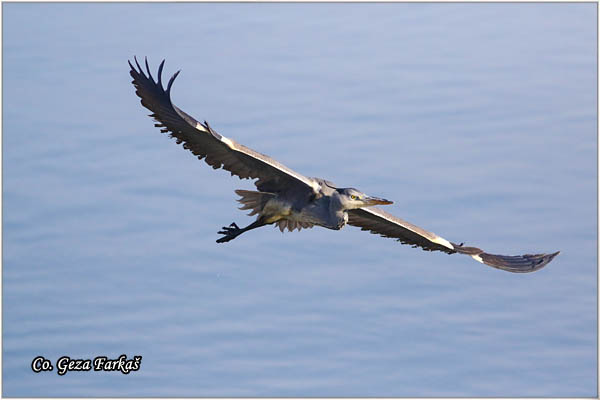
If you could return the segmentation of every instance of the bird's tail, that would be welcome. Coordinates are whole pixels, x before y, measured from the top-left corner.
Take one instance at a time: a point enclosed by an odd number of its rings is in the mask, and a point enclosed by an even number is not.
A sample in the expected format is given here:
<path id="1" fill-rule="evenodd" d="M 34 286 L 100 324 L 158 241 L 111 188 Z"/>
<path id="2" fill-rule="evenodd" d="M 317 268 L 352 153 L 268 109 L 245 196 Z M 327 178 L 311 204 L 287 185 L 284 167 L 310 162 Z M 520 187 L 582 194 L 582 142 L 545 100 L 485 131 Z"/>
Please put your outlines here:
<path id="1" fill-rule="evenodd" d="M 235 190 L 235 193 L 242 197 L 238 201 L 243 205 L 238 209 L 245 210 L 251 210 L 248 215 L 252 216 L 261 212 L 268 201 L 276 196 L 275 194 L 266 192 L 262 192 L 243 190 Z"/>

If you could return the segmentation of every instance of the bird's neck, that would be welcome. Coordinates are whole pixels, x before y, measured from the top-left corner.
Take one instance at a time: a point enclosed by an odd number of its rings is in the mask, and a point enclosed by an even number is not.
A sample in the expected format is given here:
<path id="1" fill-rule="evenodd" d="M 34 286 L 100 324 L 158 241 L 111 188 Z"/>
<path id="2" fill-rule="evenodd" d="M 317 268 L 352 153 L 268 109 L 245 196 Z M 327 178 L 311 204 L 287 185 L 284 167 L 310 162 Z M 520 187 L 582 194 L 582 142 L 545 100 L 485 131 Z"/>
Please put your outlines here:
<path id="1" fill-rule="evenodd" d="M 331 214 L 335 215 L 335 218 L 337 222 L 337 229 L 341 229 L 348 221 L 348 216 L 347 211 L 344 207 L 339 196 L 337 195 L 332 195 L 330 202 L 330 210 Z"/>

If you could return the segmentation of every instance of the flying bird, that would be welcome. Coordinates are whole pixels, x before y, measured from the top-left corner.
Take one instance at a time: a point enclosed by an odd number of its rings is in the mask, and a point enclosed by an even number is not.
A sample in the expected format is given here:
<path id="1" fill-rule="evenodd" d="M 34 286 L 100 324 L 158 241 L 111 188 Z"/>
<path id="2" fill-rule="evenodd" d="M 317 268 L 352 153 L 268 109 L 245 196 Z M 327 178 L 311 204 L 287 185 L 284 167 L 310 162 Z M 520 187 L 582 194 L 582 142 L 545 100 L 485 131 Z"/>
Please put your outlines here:
<path id="1" fill-rule="evenodd" d="M 218 234 L 224 235 L 216 241 L 222 243 L 230 241 L 247 231 L 275 223 L 281 231 L 305 228 L 311 228 L 316 225 L 330 229 L 339 230 L 347 224 L 429 251 L 440 251 L 450 254 L 465 254 L 482 263 L 502 270 L 519 273 L 536 271 L 550 262 L 559 252 L 547 254 L 530 254 L 511 256 L 489 254 L 478 248 L 452 242 L 373 206 L 393 204 L 388 200 L 368 195 L 354 188 L 340 188 L 325 179 L 307 177 L 294 171 L 275 160 L 216 132 L 206 121 L 201 123 L 171 103 L 171 91 L 173 83 L 180 71 L 176 72 L 169 80 L 165 89 L 162 82 L 163 60 L 159 66 L 156 81 L 152 76 L 146 58 L 145 73 L 135 57 L 135 67 L 128 60 L 133 84 L 143 106 L 151 111 L 157 127 L 161 128 L 161 132 L 167 133 L 186 149 L 215 169 L 222 168 L 242 179 L 256 179 L 255 184 L 257 191 L 239 190 L 234 191 L 240 196 L 241 209 L 250 210 L 250 215 L 257 215 L 256 220 L 247 226 L 240 228 L 234 223 L 221 229 Z"/>

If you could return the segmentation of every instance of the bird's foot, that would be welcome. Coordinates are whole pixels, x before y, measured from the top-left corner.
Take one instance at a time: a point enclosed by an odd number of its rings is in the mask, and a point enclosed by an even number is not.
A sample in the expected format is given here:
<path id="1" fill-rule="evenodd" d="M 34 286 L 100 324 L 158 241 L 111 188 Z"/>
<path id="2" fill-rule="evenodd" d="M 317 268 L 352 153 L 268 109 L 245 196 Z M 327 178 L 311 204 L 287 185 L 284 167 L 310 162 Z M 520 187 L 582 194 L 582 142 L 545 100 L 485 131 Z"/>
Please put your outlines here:
<path id="1" fill-rule="evenodd" d="M 226 236 L 224 236 L 216 241 L 218 243 L 223 243 L 232 240 L 242 233 L 242 229 L 240 229 L 233 221 L 233 223 L 228 226 L 230 227 L 222 227 L 222 230 L 218 232 L 218 234 L 222 234 Z"/>

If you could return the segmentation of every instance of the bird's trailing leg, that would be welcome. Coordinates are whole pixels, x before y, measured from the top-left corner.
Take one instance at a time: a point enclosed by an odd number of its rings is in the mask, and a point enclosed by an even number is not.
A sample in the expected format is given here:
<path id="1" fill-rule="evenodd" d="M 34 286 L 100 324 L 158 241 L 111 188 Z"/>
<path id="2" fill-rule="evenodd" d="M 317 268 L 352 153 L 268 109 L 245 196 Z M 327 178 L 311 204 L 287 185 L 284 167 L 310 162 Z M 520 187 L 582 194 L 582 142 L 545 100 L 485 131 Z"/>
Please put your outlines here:
<path id="1" fill-rule="evenodd" d="M 262 218 L 258 218 L 256 221 L 244 228 L 238 228 L 237 224 L 233 223 L 227 227 L 222 227 L 222 230 L 217 233 L 225 235 L 216 241 L 218 243 L 222 243 L 227 242 L 236 238 L 236 237 L 249 230 L 264 226 L 266 224 Z"/>

